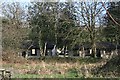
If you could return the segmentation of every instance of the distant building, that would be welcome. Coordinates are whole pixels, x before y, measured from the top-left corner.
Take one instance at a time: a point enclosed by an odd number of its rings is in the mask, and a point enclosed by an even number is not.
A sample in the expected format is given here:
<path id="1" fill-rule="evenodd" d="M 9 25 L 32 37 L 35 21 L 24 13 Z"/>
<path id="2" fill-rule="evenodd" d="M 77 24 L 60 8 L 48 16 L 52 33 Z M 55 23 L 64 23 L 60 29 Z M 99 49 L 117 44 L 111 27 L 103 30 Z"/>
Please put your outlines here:
<path id="1" fill-rule="evenodd" d="M 117 45 L 113 43 L 107 42 L 96 42 L 96 56 L 99 57 L 105 58 L 109 58 L 115 55 L 119 55 L 120 45 Z M 92 52 L 92 45 L 89 43 L 84 43 L 81 45 L 75 45 L 73 49 L 73 51 L 76 51 L 76 54 L 80 56 L 81 57 L 83 57 L 84 54 L 84 58 L 86 56 L 90 56 Z M 116 52 L 117 49 L 118 52 Z"/>
<path id="2" fill-rule="evenodd" d="M 34 42 L 30 40 L 27 40 L 23 42 L 21 46 L 22 52 L 22 56 L 26 58 L 39 58 L 40 56 L 40 49 L 39 44 Z"/>

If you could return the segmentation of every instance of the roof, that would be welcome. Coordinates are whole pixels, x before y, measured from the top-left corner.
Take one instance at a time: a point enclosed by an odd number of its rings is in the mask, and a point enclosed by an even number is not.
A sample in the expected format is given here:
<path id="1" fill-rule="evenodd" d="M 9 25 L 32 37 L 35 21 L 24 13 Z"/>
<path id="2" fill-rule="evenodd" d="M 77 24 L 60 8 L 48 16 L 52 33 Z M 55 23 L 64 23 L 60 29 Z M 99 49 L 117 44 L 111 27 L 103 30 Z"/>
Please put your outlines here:
<path id="1" fill-rule="evenodd" d="M 115 43 L 105 42 L 96 42 L 96 48 L 99 49 L 106 49 L 109 50 L 107 49 L 115 50 L 116 48 L 116 44 Z M 83 45 L 75 45 L 73 49 L 73 50 L 77 50 L 82 48 L 83 47 L 86 49 L 90 49 L 92 45 L 89 43 L 83 43 Z M 118 49 L 120 49 L 120 45 L 117 45 Z"/>
<path id="2" fill-rule="evenodd" d="M 53 49 L 54 48 L 54 44 L 48 42 L 46 46 L 48 46 L 45 48 L 49 49 Z"/>
<path id="3" fill-rule="evenodd" d="M 31 40 L 26 40 L 22 42 L 21 47 L 23 49 L 27 49 L 30 48 L 28 49 L 34 48 L 38 48 L 39 50 L 39 43 L 35 42 Z"/>
<path id="4" fill-rule="evenodd" d="M 113 43 L 107 42 L 97 42 L 96 44 L 97 48 L 106 49 L 115 49 L 116 47 L 117 46 Z"/>

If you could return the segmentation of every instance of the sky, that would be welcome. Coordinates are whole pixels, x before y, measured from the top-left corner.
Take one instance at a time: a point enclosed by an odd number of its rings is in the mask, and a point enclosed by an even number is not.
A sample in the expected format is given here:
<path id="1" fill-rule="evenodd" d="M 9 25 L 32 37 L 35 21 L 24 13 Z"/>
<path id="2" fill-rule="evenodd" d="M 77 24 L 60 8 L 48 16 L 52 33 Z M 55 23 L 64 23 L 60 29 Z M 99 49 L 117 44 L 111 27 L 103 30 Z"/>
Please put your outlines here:
<path id="1" fill-rule="evenodd" d="M 3 4 L 4 2 L 9 3 L 16 2 L 20 2 L 22 6 L 28 5 L 28 3 L 30 3 L 32 1 L 33 2 L 34 1 L 38 2 L 43 0 L 41 0 L 1 0 L 0 2 L 0 6 L 2 2 Z M 2 8 L 0 8 L 0 16 L 2 16 L 1 11 L 2 13 Z M 65 2 L 66 0 L 60 0 L 61 2 Z M 50 1 L 54 2 L 54 0 L 48 0 Z M 104 10 L 103 14 L 107 13 L 105 12 Z M 73 0 L 76 1 L 81 1 L 79 0 Z M 84 1 L 88 1 L 88 0 L 82 0 Z M 89 1 L 93 1 L 94 0 L 90 0 Z M 107 0 L 104 2 L 108 1 L 110 0 Z M 105 1 L 103 0 L 102 0 L 103 2 Z M 68 0 L 69 1 L 71 0 Z M 99 1 L 100 0 L 98 0 L 98 1 Z M 47 0 L 46 0 L 46 1 L 47 1 Z"/>
<path id="2" fill-rule="evenodd" d="M 1 0 L 2 4 L 4 2 L 30 2 L 32 0 Z"/>
<path id="3" fill-rule="evenodd" d="M 51 2 L 58 1 L 64 2 L 67 1 L 81 1 L 79 2 L 84 1 L 89 2 L 93 1 L 97 1 L 95 0 L 0 0 L 0 5 L 5 2 L 7 3 L 18 2 L 23 3 L 20 5 L 25 6 L 23 5 L 28 5 L 28 3 L 36 1 L 36 2 L 45 1 L 51 1 L 49 2 L 53 1 Z M 109 1 L 113 1 L 111 0 L 97 0 L 98 1 L 102 1 L 104 2 Z M 0 6 L 0 15 L 1 17 L 2 8 Z"/>
<path id="4" fill-rule="evenodd" d="M 59 1 L 64 2 L 68 1 L 68 2 L 72 1 L 77 2 L 77 1 L 82 2 L 83 1 L 88 2 L 92 2 L 97 1 L 101 2 L 101 1 L 105 2 L 108 1 L 106 2 L 115 1 L 119 1 L 117 0 L 1 0 L 0 3 L 3 2 L 32 2 L 30 1 L 34 2 L 33 1 L 41 2 L 45 1 L 50 2 L 54 2 Z"/>

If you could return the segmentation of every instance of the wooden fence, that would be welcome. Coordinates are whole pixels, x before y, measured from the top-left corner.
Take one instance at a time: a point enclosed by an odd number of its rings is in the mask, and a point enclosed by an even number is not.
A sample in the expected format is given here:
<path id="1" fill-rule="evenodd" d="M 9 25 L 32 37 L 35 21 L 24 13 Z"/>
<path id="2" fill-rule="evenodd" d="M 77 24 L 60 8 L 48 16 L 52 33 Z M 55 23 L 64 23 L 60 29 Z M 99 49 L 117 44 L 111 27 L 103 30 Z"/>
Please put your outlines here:
<path id="1" fill-rule="evenodd" d="M 0 79 L 3 80 L 7 78 L 9 80 L 11 77 L 11 72 L 8 70 L 4 69 L 0 69 Z"/>

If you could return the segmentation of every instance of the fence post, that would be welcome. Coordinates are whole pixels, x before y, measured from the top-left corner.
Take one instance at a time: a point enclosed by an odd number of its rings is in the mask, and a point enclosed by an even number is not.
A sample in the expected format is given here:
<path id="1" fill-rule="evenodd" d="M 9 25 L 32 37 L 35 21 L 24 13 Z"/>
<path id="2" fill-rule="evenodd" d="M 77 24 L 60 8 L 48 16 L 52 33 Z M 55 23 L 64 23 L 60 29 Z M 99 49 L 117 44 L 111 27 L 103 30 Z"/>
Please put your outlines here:
<path id="1" fill-rule="evenodd" d="M 0 73 L 2 74 L 0 74 L 2 79 L 4 80 L 5 78 L 9 78 L 7 79 L 11 78 L 11 72 L 9 70 L 1 69 L 0 68 Z M 7 75 L 8 73 L 8 77 Z"/>

